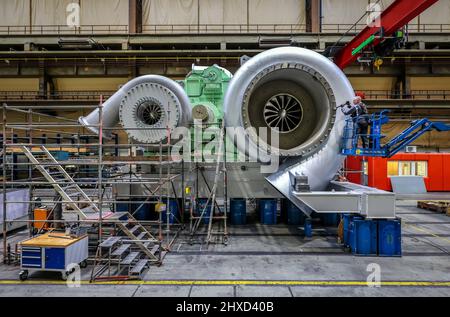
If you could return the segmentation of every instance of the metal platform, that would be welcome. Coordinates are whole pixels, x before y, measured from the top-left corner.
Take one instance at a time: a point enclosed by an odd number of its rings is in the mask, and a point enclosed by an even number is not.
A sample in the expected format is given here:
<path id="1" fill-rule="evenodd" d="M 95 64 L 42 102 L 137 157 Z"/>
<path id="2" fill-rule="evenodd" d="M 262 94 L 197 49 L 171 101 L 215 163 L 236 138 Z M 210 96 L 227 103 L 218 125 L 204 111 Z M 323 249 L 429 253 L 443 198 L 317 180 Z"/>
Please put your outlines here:
<path id="1" fill-rule="evenodd" d="M 306 214 L 310 215 L 312 211 L 319 213 L 327 213 L 358 214 L 368 219 L 396 219 L 396 210 L 395 206 L 396 194 L 380 190 L 373 188 L 351 183 L 331 181 L 329 191 L 317 192 L 292 192 L 291 196 L 293 200 L 302 211 L 306 209 Z"/>

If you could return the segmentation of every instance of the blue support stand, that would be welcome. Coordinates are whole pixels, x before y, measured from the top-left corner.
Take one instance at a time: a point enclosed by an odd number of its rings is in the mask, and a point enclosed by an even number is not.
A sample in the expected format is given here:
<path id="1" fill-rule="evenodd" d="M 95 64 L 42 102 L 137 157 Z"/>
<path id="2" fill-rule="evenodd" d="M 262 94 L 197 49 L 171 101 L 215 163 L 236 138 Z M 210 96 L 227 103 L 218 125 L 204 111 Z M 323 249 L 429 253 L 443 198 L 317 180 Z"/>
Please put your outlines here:
<path id="1" fill-rule="evenodd" d="M 378 252 L 379 256 L 388 257 L 399 257 L 402 255 L 401 226 L 401 220 L 390 220 L 388 221 L 378 221 Z"/>
<path id="2" fill-rule="evenodd" d="M 304 229 L 305 237 L 308 238 L 312 238 L 312 220 L 310 219 L 306 219 L 305 222 Z"/>
<path id="3" fill-rule="evenodd" d="M 402 257 L 401 234 L 401 219 L 385 220 L 367 220 L 355 215 L 347 214 L 343 216 L 343 241 L 344 247 L 349 248 L 354 255 L 363 256 L 397 257 Z"/>

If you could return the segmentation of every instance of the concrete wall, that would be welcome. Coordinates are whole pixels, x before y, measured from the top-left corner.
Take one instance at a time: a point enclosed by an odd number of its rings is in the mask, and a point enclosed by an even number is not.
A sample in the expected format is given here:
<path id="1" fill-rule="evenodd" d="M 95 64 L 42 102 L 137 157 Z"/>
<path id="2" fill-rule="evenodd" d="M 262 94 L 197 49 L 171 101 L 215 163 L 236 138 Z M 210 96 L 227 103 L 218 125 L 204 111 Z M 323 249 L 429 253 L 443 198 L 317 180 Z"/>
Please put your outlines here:
<path id="1" fill-rule="evenodd" d="M 390 90 L 393 88 L 396 78 L 394 77 L 349 77 L 350 82 L 351 82 L 354 89 L 358 91 L 381 90 Z"/>
<path id="2" fill-rule="evenodd" d="M 103 78 L 57 78 L 53 79 L 54 84 L 57 91 L 111 91 L 118 90 L 121 85 L 125 84 L 128 80 L 128 78 L 112 77 L 107 77 Z"/>

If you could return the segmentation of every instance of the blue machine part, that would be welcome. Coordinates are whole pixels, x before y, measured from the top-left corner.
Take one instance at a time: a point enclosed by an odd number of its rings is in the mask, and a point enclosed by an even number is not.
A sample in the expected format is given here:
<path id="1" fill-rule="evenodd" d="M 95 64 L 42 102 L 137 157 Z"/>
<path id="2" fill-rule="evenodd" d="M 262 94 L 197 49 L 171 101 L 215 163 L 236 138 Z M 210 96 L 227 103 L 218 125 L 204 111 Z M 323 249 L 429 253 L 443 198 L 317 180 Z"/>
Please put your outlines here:
<path id="1" fill-rule="evenodd" d="M 304 233 L 306 238 L 312 238 L 312 221 L 311 219 L 307 219 L 305 220 L 304 229 Z"/>
<path id="2" fill-rule="evenodd" d="M 371 256 L 377 256 L 377 222 L 369 220 L 354 219 L 350 223 L 349 239 L 350 243 L 350 247 L 354 255 Z"/>
<path id="3" fill-rule="evenodd" d="M 167 223 L 167 210 L 169 211 L 169 223 L 172 224 L 176 223 L 178 219 L 179 215 L 178 204 L 176 200 L 177 199 L 169 199 L 169 203 L 167 204 L 167 200 L 163 200 L 163 204 L 164 202 L 167 206 L 168 204 L 167 209 L 166 211 L 161 212 L 161 218 L 163 223 Z"/>
<path id="4" fill-rule="evenodd" d="M 306 219 L 306 215 L 296 206 L 291 202 L 287 200 L 286 204 L 287 214 L 287 221 L 289 225 L 302 225 L 304 224 Z"/>
<path id="5" fill-rule="evenodd" d="M 230 212 L 231 224 L 236 225 L 245 225 L 246 223 L 246 199 L 235 198 L 230 200 Z"/>
<path id="6" fill-rule="evenodd" d="M 132 214 L 135 219 L 145 221 L 152 220 L 152 213 L 151 202 L 143 203 L 142 202 L 146 201 L 147 197 L 137 197 L 132 199 L 132 201 L 127 200 L 121 202 L 117 202 L 115 206 L 117 212 L 128 212 Z M 127 218 L 125 216 L 119 220 L 123 220 Z"/>
<path id="7" fill-rule="evenodd" d="M 261 223 L 267 225 L 273 225 L 277 224 L 277 200 L 275 199 L 261 199 L 259 202 L 259 207 Z"/>
<path id="8" fill-rule="evenodd" d="M 122 202 L 116 202 L 115 204 L 115 208 L 116 212 L 130 212 L 129 203 L 124 201 Z"/>
<path id="9" fill-rule="evenodd" d="M 148 198 L 144 197 L 139 197 L 141 198 L 135 198 L 132 200 L 138 201 L 132 204 L 133 208 L 132 214 L 137 220 L 141 220 L 145 221 L 151 219 L 151 206 L 150 202 L 143 203 Z"/>
<path id="10" fill-rule="evenodd" d="M 64 270 L 65 268 L 65 249 L 63 248 L 45 248 L 45 265 L 46 269 Z"/>
<path id="11" fill-rule="evenodd" d="M 340 214 L 334 213 L 328 213 L 326 214 L 321 214 L 320 217 L 322 220 L 324 226 L 329 227 L 335 227 L 339 225 L 340 218 Z"/>
<path id="12" fill-rule="evenodd" d="M 349 239 L 350 223 L 352 215 L 348 214 L 344 214 L 346 215 L 343 215 L 343 243 L 345 247 L 349 246 Z"/>
<path id="13" fill-rule="evenodd" d="M 383 111 L 372 115 L 370 121 L 370 134 L 366 135 L 358 134 L 356 122 L 358 121 L 358 118 L 351 118 L 346 121 L 346 128 L 345 126 L 342 148 L 342 154 L 349 156 L 357 156 L 380 157 L 389 158 L 401 151 L 407 146 L 412 143 L 426 133 L 434 130 L 440 132 L 450 131 L 450 125 L 440 122 L 433 122 L 426 118 L 418 120 L 412 121 L 410 126 L 383 146 L 381 140 L 386 137 L 382 133 L 382 126 L 389 123 L 388 110 Z M 358 147 L 358 142 L 360 137 L 366 137 L 369 141 L 369 145 L 366 149 Z"/>
<path id="14" fill-rule="evenodd" d="M 55 158 L 58 161 L 65 161 L 69 160 L 69 152 L 67 151 L 51 151 L 51 153 Z"/>
<path id="15" fill-rule="evenodd" d="M 212 202 L 210 201 L 205 211 L 205 207 L 208 201 L 208 198 L 199 198 L 197 201 L 197 205 L 196 216 L 200 217 L 203 211 L 204 211 L 202 219 L 204 223 L 205 224 L 209 224 L 209 220 L 212 212 Z"/>
<path id="16" fill-rule="evenodd" d="M 349 214 L 345 214 L 343 217 L 343 243 L 345 247 L 350 247 L 352 254 L 364 256 L 373 256 L 377 255 L 383 257 L 402 257 L 401 234 L 401 220 L 366 220 L 359 216 Z"/>
<path id="17" fill-rule="evenodd" d="M 378 222 L 378 236 L 379 242 L 378 247 L 378 252 L 379 256 L 390 257 L 402 256 L 401 225 L 401 220 L 382 220 Z"/>
<path id="18" fill-rule="evenodd" d="M 357 216 L 350 214 L 346 214 L 344 215 L 343 216 L 343 231 L 344 235 L 343 240 L 344 246 L 349 247 L 351 242 L 350 239 L 350 231 L 352 226 L 353 226 L 352 222 L 355 220 L 363 220 L 363 218 L 359 216 Z"/>

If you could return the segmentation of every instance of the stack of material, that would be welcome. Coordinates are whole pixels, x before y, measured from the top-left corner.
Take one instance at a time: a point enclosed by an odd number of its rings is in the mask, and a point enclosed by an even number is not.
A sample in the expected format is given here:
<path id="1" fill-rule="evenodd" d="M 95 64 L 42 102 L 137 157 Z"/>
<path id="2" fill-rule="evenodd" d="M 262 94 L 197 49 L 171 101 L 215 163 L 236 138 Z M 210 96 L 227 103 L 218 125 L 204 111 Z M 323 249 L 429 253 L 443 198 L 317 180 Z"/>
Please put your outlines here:
<path id="1" fill-rule="evenodd" d="M 418 201 L 418 208 L 428 210 L 434 211 L 439 213 L 443 213 L 447 215 L 448 216 L 450 216 L 450 201 Z"/>

